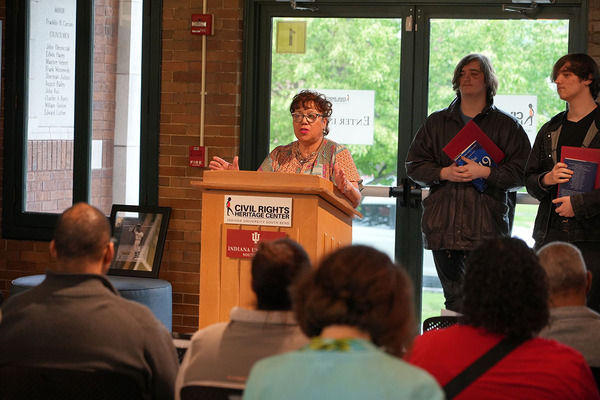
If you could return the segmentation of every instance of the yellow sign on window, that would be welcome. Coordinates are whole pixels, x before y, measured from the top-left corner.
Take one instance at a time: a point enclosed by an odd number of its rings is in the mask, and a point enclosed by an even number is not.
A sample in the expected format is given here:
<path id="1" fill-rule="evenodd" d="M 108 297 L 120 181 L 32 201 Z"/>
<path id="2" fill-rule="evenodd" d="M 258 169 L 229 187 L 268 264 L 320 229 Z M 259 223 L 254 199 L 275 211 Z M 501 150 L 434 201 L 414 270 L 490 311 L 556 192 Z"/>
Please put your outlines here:
<path id="1" fill-rule="evenodd" d="M 276 41 L 276 53 L 291 53 L 304 54 L 306 51 L 306 21 L 295 22 L 287 21 L 279 21 L 277 24 L 276 34 L 277 32 Z"/>

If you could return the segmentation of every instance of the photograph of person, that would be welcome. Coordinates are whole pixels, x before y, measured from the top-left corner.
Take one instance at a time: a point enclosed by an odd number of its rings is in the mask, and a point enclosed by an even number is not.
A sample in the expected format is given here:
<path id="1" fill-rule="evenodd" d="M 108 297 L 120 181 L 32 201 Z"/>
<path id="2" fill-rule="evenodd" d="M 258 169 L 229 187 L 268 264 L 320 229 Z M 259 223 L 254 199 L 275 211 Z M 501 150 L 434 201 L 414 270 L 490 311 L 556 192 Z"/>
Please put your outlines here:
<path id="1" fill-rule="evenodd" d="M 114 230 L 114 236 L 117 242 L 115 256 L 111 269 L 119 269 L 143 271 L 152 271 L 156 249 L 162 221 L 162 215 L 149 213 L 134 213 L 134 216 L 127 216 L 128 213 L 117 213 Z"/>

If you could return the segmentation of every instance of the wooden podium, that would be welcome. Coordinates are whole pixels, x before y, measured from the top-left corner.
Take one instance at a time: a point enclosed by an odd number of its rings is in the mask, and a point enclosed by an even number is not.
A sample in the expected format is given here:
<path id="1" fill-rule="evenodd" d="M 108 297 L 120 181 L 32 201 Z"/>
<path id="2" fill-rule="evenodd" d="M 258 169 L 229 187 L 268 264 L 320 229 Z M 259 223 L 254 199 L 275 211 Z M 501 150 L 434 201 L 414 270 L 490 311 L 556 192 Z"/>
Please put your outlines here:
<path id="1" fill-rule="evenodd" d="M 227 238 L 228 230 L 274 231 L 283 232 L 290 238 L 302 244 L 314 265 L 324 255 L 344 245 L 352 244 L 352 218 L 360 215 L 348 202 L 332 183 L 318 176 L 267 172 L 241 171 L 205 171 L 203 181 L 195 181 L 190 183 L 202 189 L 201 263 L 200 270 L 199 327 L 204 327 L 213 323 L 228 320 L 230 311 L 235 306 L 253 307 L 255 303 L 255 296 L 251 289 L 251 258 L 232 258 L 227 256 Z M 271 197 L 291 199 L 291 227 L 225 223 L 227 214 L 226 199 L 233 196 L 254 196 L 257 200 Z"/>

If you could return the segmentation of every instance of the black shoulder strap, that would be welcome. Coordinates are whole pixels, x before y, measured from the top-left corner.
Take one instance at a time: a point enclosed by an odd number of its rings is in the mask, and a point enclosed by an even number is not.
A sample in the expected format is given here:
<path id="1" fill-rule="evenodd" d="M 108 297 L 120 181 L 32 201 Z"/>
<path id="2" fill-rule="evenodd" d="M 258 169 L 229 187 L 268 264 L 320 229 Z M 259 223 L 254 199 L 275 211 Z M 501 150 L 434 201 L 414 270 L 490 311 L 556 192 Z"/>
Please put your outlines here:
<path id="1" fill-rule="evenodd" d="M 523 343 L 523 340 L 519 340 L 508 337 L 504 337 L 501 341 L 455 377 L 443 387 L 447 400 L 452 399 L 484 373 L 488 370 L 518 346 Z"/>

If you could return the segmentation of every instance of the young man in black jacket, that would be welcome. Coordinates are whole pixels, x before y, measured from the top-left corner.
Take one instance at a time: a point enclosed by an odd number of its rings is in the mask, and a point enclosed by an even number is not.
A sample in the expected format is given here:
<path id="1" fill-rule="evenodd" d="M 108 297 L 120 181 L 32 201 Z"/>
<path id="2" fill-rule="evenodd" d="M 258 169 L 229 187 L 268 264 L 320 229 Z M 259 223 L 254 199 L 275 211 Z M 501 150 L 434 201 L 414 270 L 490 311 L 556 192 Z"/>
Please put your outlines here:
<path id="1" fill-rule="evenodd" d="M 561 57 L 553 67 L 552 78 L 557 87 L 557 92 L 561 99 L 567 102 L 568 110 L 558 114 L 542 127 L 538 133 L 531 154 L 528 159 L 525 176 L 527 191 L 540 202 L 535 222 L 533 235 L 536 250 L 549 242 L 560 241 L 572 243 L 581 251 L 587 267 L 593 274 L 592 284 L 588 297 L 588 307 L 600 312 L 600 189 L 568 196 L 558 197 L 558 184 L 569 181 L 573 173 L 561 159 L 561 150 L 563 146 L 594 148 L 600 148 L 600 110 L 595 100 L 600 90 L 599 67 L 588 54 L 574 53 Z"/>
<path id="2" fill-rule="evenodd" d="M 423 202 L 422 230 L 425 249 L 431 249 L 437 272 L 443 288 L 446 309 L 460 312 L 461 288 L 466 259 L 471 251 L 484 240 L 499 236 L 510 236 L 516 200 L 516 190 L 524 185 L 523 178 L 525 164 L 531 147 L 527 136 L 517 119 L 493 106 L 493 98 L 498 87 L 498 82 L 490 60 L 482 54 L 469 54 L 462 59 L 455 68 L 452 84 L 457 96 L 447 108 L 432 113 L 418 131 L 411 145 L 406 160 L 407 175 L 419 185 L 429 187 L 430 192 Z M 442 150 L 466 124 L 469 120 L 473 120 L 500 149 L 506 155 L 496 167 L 484 166 L 463 157 L 465 165 L 459 166 Z M 478 178 L 483 178 L 488 186 L 481 193 L 471 182 Z"/>

